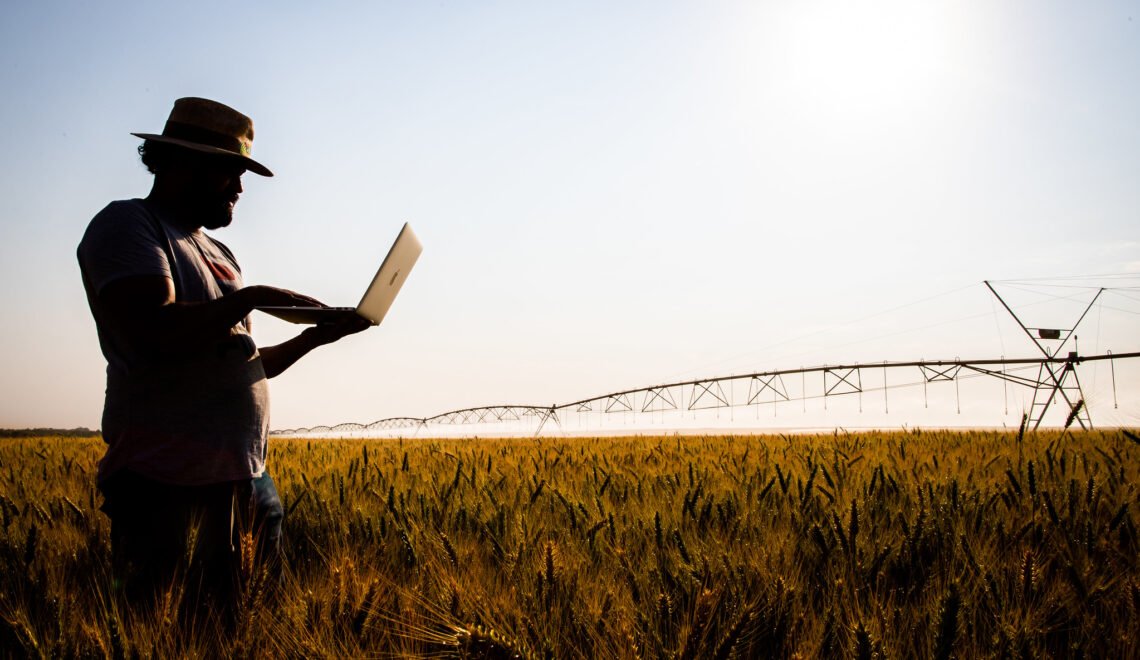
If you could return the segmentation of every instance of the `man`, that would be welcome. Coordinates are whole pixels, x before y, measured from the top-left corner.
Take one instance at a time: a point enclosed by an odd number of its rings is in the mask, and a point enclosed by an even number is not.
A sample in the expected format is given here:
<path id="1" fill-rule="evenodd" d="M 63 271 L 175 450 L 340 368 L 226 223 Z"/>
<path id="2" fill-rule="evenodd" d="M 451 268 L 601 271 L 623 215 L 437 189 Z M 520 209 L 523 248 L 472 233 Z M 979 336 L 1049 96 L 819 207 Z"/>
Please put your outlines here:
<path id="1" fill-rule="evenodd" d="M 99 464 L 97 483 L 105 498 L 103 509 L 111 519 L 112 551 L 116 582 L 123 582 L 129 597 L 150 597 L 180 577 L 201 584 L 219 601 L 230 599 L 241 557 L 240 540 L 252 525 L 264 552 L 273 555 L 279 545 L 282 507 L 265 465 L 269 413 L 266 379 L 276 376 L 313 349 L 369 327 L 362 318 L 308 328 L 284 344 L 259 349 L 251 339 L 249 315 L 255 306 L 321 304 L 305 295 L 267 286 L 245 286 L 235 256 L 221 243 L 201 231 L 229 226 L 245 170 L 267 177 L 273 173 L 249 156 L 253 137 L 252 120 L 225 105 L 201 98 L 178 99 L 161 134 L 132 134 L 146 141 L 138 148 L 144 164 L 155 177 L 147 198 L 112 202 L 93 218 L 77 250 L 81 274 L 108 368 L 102 430 L 108 449 Z"/>

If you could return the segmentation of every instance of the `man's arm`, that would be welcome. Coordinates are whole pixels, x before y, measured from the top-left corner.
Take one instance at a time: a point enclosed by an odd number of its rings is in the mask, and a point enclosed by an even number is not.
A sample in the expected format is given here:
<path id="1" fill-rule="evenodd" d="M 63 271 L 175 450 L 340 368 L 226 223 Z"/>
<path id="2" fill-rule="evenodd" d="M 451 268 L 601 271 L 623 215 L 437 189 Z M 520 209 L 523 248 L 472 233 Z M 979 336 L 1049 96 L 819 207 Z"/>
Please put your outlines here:
<path id="1" fill-rule="evenodd" d="M 371 326 L 369 320 L 354 316 L 341 321 L 309 327 L 292 339 L 277 345 L 259 349 L 267 378 L 272 378 L 279 375 L 312 350 L 317 347 L 332 343 L 344 337 L 364 330 Z"/>
<path id="2" fill-rule="evenodd" d="M 223 339 L 229 334 L 231 328 L 247 316 L 255 306 L 324 306 L 319 301 L 287 290 L 264 286 L 245 287 L 215 300 L 197 303 L 176 302 L 173 281 L 163 276 L 143 275 L 120 278 L 109 283 L 98 293 L 110 331 L 152 355 L 177 353 Z"/>

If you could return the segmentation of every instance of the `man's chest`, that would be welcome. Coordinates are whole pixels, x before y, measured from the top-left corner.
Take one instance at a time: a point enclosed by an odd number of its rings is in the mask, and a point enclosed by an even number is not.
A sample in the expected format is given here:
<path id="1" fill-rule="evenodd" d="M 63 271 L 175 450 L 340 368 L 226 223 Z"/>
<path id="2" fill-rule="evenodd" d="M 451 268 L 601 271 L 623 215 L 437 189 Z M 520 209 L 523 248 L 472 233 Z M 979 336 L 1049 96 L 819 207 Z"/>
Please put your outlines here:
<path id="1" fill-rule="evenodd" d="M 172 241 L 179 298 L 186 302 L 198 302 L 216 299 L 243 287 L 240 270 L 233 257 L 217 246 L 205 236 L 187 235 Z"/>

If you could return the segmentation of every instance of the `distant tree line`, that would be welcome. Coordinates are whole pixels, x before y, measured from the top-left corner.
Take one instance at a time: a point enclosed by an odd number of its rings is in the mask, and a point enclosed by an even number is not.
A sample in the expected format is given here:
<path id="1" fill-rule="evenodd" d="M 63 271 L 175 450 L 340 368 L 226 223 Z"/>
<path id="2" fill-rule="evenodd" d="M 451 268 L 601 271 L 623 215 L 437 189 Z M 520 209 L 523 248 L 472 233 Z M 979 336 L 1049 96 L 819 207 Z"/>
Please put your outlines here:
<path id="1" fill-rule="evenodd" d="M 93 437 L 101 435 L 99 430 L 92 430 L 85 427 L 79 427 L 70 429 L 40 428 L 12 429 L 4 429 L 0 428 L 0 438 L 50 437 L 53 436 L 76 437 Z"/>

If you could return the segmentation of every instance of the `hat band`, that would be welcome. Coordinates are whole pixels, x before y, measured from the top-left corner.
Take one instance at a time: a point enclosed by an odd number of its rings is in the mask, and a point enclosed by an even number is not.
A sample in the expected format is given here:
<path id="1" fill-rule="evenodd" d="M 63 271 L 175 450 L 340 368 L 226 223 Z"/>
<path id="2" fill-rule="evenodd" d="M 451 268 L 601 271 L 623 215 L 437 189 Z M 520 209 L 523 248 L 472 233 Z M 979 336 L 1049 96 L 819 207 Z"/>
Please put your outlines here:
<path id="1" fill-rule="evenodd" d="M 176 121 L 168 120 L 165 125 L 162 135 L 165 137 L 178 139 L 218 148 L 240 155 L 248 157 L 250 153 L 249 145 L 236 137 L 197 126 Z"/>

